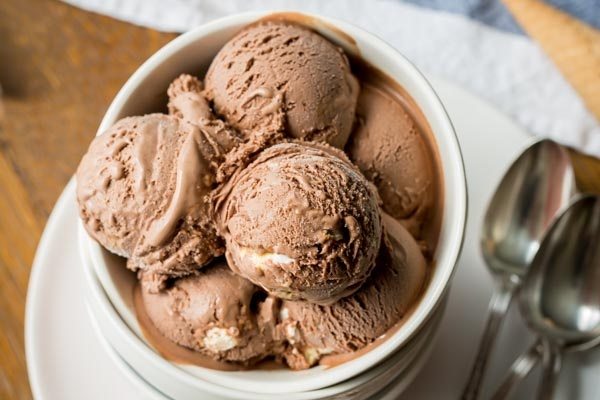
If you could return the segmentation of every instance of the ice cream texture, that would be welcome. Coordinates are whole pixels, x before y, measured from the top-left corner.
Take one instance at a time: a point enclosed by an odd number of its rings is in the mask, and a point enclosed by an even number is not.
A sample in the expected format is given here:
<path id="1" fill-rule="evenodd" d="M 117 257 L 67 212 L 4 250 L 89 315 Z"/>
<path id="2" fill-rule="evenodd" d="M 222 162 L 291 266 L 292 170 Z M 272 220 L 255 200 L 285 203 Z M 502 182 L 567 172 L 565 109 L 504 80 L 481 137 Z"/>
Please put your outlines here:
<path id="1" fill-rule="evenodd" d="M 344 146 L 351 132 L 359 88 L 358 82 L 351 72 L 349 62 L 342 50 L 318 34 L 304 27 L 282 21 L 267 21 L 246 27 L 226 44 L 216 56 L 207 73 L 205 81 L 207 97 L 213 102 L 216 111 L 235 127 L 251 136 L 258 131 L 284 131 L 288 137 L 316 141 L 323 141 L 340 148 Z"/>
<path id="2" fill-rule="evenodd" d="M 298 143 L 285 143 L 269 147 L 250 165 L 237 174 L 223 187 L 217 191 L 214 200 L 218 231 L 225 238 L 227 258 L 232 269 L 277 297 L 288 299 L 300 299 L 318 303 L 331 303 L 356 291 L 369 275 L 379 248 L 381 237 L 381 225 L 376 192 L 357 169 L 349 163 L 341 151 L 325 145 L 309 145 Z M 338 152 L 342 155 L 338 158 L 331 152 Z"/>
<path id="3" fill-rule="evenodd" d="M 410 233 L 420 238 L 424 223 L 431 217 L 430 213 L 433 206 L 435 183 L 431 157 L 422 133 L 414 118 L 408 113 L 401 103 L 385 90 L 372 84 L 364 84 L 358 101 L 357 116 L 357 126 L 346 149 L 350 158 L 354 161 L 368 179 L 376 185 L 383 202 L 383 209 L 392 216 L 402 221 Z"/>
<path id="4" fill-rule="evenodd" d="M 375 264 L 375 268 L 367 281 L 357 292 L 330 305 L 319 305 L 301 301 L 284 301 L 280 310 L 281 327 L 288 343 L 284 356 L 289 366 L 294 369 L 305 369 L 315 364 L 323 355 L 353 352 L 364 347 L 383 335 L 391 328 L 402 320 L 422 290 L 426 276 L 427 264 L 416 241 L 396 219 L 384 214 L 383 218 L 385 231 L 384 241 Z"/>
<path id="5" fill-rule="evenodd" d="M 227 123 L 220 119 L 216 118 L 208 101 L 203 90 L 203 84 L 198 78 L 188 74 L 180 74 L 169 86 L 167 92 L 169 99 L 168 106 L 169 114 L 177 117 L 187 122 L 198 126 L 206 132 L 220 147 L 225 155 L 241 144 L 242 139 L 238 132 L 231 128 Z"/>
<path id="6" fill-rule="evenodd" d="M 129 117 L 121 120 L 107 131 L 94 139 L 77 170 L 77 197 L 82 221 L 89 234 L 113 253 L 130 258 L 128 264 L 132 269 L 144 271 L 145 283 L 157 290 L 167 278 L 188 275 L 224 252 L 223 245 L 208 215 L 208 196 L 214 184 L 212 171 L 222 156 L 221 148 L 200 128 L 176 118 L 157 113 L 140 117 Z"/>
<path id="7" fill-rule="evenodd" d="M 77 171 L 77 197 L 81 219 L 88 234 L 108 250 L 127 259 L 127 266 L 136 272 L 141 284 L 138 297 L 145 316 L 159 337 L 214 360 L 246 368 L 271 357 L 295 369 L 308 369 L 326 356 L 351 353 L 370 345 L 406 319 L 427 284 L 427 259 L 419 245 L 431 228 L 436 204 L 440 202 L 435 160 L 420 123 L 399 94 L 362 71 L 340 48 L 311 29 L 289 21 L 267 19 L 242 28 L 216 55 L 203 80 L 188 73 L 175 77 L 168 88 L 168 114 L 153 114 L 123 118 L 93 140 Z"/>
<path id="8" fill-rule="evenodd" d="M 173 285 L 158 293 L 142 291 L 142 296 L 146 312 L 156 327 L 165 337 L 182 346 L 195 350 L 216 360 L 238 362 L 243 364 L 255 362 L 273 353 L 277 345 L 275 338 L 275 324 L 276 318 L 273 314 L 270 300 L 260 294 L 259 288 L 232 272 L 223 260 L 218 260 L 195 275 L 176 280 Z"/>

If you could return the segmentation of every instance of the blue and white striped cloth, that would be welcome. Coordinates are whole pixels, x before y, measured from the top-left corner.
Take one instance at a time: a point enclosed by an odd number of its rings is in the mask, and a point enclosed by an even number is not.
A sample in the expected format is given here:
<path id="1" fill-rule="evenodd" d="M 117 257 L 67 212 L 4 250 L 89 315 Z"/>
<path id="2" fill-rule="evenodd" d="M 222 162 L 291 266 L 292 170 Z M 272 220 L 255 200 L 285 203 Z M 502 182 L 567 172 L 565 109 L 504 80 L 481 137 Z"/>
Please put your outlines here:
<path id="1" fill-rule="evenodd" d="M 239 12 L 252 10 L 285 9 L 312 12 L 349 21 L 377 34 L 402 52 L 424 71 L 457 83 L 484 98 L 509 115 L 534 135 L 549 137 L 600 157 L 600 124 L 585 108 L 581 100 L 538 46 L 525 35 L 499 0 L 409 0 L 405 2 L 397 0 L 194 0 L 64 0 L 73 5 L 141 25 L 164 31 L 182 32 L 212 19 Z M 600 28 L 600 0 L 546 0 L 551 4 L 578 17 L 593 26 Z"/>
<path id="2" fill-rule="evenodd" d="M 522 30 L 499 0 L 459 0 L 455 1 L 441 0 L 407 0 L 407 2 L 424 7 L 465 15 L 472 19 L 493 27 L 499 29 L 509 32 L 523 34 Z M 546 3 L 566 12 L 590 25 L 600 29 L 600 1 L 596 0 L 546 0 Z"/>

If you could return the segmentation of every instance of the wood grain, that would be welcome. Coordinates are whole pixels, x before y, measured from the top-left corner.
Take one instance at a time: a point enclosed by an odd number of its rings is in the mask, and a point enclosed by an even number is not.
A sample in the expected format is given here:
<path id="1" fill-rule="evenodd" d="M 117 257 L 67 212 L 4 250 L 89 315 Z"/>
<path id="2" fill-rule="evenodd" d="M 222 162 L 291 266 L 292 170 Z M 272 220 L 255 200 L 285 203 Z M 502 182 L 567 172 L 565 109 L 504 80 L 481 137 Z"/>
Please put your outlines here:
<path id="1" fill-rule="evenodd" d="M 37 243 L 46 220 L 60 192 L 74 171 L 78 162 L 88 145 L 109 103 L 126 79 L 146 58 L 175 36 L 156 32 L 77 9 L 59 2 L 50 0 L 1 0 L 0 6 L 0 84 L 3 90 L 3 110 L 0 117 L 0 399 L 26 399 L 31 397 L 26 371 L 23 341 L 24 306 L 30 268 Z"/>

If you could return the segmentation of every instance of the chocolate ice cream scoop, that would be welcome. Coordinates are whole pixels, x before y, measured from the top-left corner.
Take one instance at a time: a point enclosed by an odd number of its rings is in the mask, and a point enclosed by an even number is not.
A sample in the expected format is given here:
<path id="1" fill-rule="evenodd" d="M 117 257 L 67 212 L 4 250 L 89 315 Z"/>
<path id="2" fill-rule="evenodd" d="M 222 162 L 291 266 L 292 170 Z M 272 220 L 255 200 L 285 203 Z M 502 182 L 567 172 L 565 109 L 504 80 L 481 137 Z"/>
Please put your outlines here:
<path id="1" fill-rule="evenodd" d="M 229 182 L 217 190 L 213 200 L 219 233 L 225 238 L 227 258 L 232 269 L 274 295 L 286 299 L 301 299 L 317 303 L 331 303 L 354 292 L 365 281 L 373 267 L 379 248 L 382 232 L 376 191 L 339 150 L 327 145 L 290 143 L 274 145 L 262 152 L 252 164 L 236 173 Z"/>
<path id="2" fill-rule="evenodd" d="M 176 117 L 159 114 L 153 114 L 140 117 L 131 117 L 120 120 L 106 132 L 94 139 L 79 166 L 77 173 L 77 198 L 83 223 L 90 235 L 111 252 L 130 258 L 127 266 L 144 271 L 145 285 L 158 289 L 167 277 L 175 277 L 187 275 L 223 253 L 223 247 L 210 218 L 207 197 L 214 184 L 214 171 L 222 158 L 222 149 L 205 131 Z"/>
<path id="3" fill-rule="evenodd" d="M 171 341 L 219 361 L 229 361 L 244 364 L 250 364 L 272 354 L 277 345 L 274 335 L 276 317 L 272 299 L 266 299 L 266 295 L 250 282 L 232 272 L 222 259 L 202 269 L 195 275 L 175 280 L 173 285 L 158 293 L 152 293 L 142 289 L 142 297 L 145 310 L 151 321 L 161 334 Z"/>
<path id="4" fill-rule="evenodd" d="M 435 185 L 432 159 L 415 119 L 410 115 L 399 101 L 380 87 L 368 83 L 363 84 L 357 107 L 358 123 L 346 149 L 350 157 L 358 166 L 368 179 L 375 183 L 383 202 L 383 209 L 392 216 L 400 220 L 414 236 L 420 237 L 423 225 L 428 219 L 433 206 Z"/>
<path id="5" fill-rule="evenodd" d="M 359 89 L 358 80 L 351 74 L 349 63 L 343 51 L 315 32 L 290 22 L 278 21 L 264 21 L 245 28 L 226 44 L 213 60 L 205 79 L 207 95 L 214 105 L 216 112 L 249 137 L 261 131 L 285 131 L 290 137 L 324 142 L 343 149 L 352 128 Z"/>
<path id="6" fill-rule="evenodd" d="M 383 335 L 403 318 L 423 288 L 426 274 L 426 262 L 417 243 L 398 221 L 385 214 L 383 216 L 385 238 L 371 276 L 357 292 L 330 305 L 320 305 L 297 301 L 284 301 L 281 307 L 280 316 L 282 321 L 280 327 L 290 345 L 283 355 L 289 366 L 294 369 L 305 369 L 316 363 L 323 355 L 353 352 L 364 347 Z"/>

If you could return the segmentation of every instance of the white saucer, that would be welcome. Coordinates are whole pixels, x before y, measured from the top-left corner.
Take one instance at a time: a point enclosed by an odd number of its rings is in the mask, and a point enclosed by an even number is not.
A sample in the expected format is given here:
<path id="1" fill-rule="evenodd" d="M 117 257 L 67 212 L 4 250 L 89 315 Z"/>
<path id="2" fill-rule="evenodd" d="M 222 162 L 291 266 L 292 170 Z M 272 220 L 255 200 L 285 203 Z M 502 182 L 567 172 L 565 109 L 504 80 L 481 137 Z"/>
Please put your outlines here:
<path id="1" fill-rule="evenodd" d="M 25 340 L 30 383 L 36 399 L 158 399 L 160 395 L 129 372 L 103 347 L 87 315 L 82 291 L 83 274 L 77 247 L 77 214 L 74 202 L 74 182 L 71 181 L 59 199 L 42 237 L 31 272 L 26 311 Z M 408 399 L 434 399 L 457 398 L 467 375 L 483 325 L 485 312 L 493 284 L 480 256 L 477 238 L 481 219 L 486 202 L 507 165 L 532 139 L 500 113 L 485 103 L 455 86 L 435 79 L 434 84 L 452 119 L 461 143 L 466 166 L 469 191 L 470 212 L 464 249 L 457 269 L 439 336 L 431 357 L 421 373 L 402 396 Z M 570 356 L 562 374 L 558 399 L 597 399 L 597 378 L 600 374 L 600 350 L 581 356 Z M 502 330 L 497 351 L 493 356 L 487 387 L 494 387 L 517 354 L 527 346 L 531 338 L 513 308 Z M 515 398 L 533 398 L 536 381 L 533 375 L 521 388 Z"/>
<path id="2" fill-rule="evenodd" d="M 145 398 L 149 400 L 167 400 L 171 399 L 155 388 L 141 377 L 120 357 L 116 351 L 108 342 L 102 334 L 97 322 L 92 316 L 93 315 L 88 301 L 86 304 L 86 309 L 90 322 L 90 324 L 96 335 L 97 340 L 102 346 L 107 355 L 109 356 L 113 364 L 118 367 L 119 371 L 122 375 L 126 376 L 131 384 L 135 385 L 138 390 L 137 396 Z"/>

